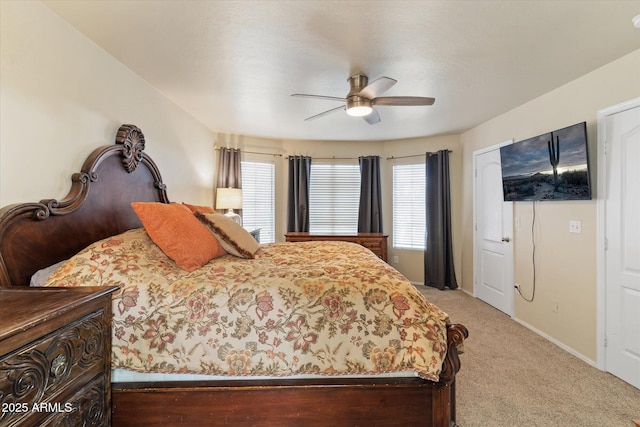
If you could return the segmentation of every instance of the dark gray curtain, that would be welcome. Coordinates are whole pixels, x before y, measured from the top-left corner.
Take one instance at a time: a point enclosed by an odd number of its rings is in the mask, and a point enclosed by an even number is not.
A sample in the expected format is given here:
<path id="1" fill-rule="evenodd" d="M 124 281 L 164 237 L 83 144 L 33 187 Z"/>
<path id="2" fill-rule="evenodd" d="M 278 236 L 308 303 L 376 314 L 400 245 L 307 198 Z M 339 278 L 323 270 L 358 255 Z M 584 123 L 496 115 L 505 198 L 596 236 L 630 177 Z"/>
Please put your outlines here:
<path id="1" fill-rule="evenodd" d="M 219 149 L 218 165 L 218 169 L 216 185 L 216 192 L 218 188 L 242 188 L 241 159 L 241 150 L 223 147 Z M 242 209 L 236 209 L 236 213 L 242 216 Z M 214 200 L 216 200 L 216 194 L 214 194 Z"/>
<path id="2" fill-rule="evenodd" d="M 382 203 L 380 173 L 380 156 L 360 156 L 359 160 L 361 179 L 361 184 L 358 219 L 358 232 L 369 233 L 382 233 Z"/>
<path id="3" fill-rule="evenodd" d="M 218 160 L 217 188 L 242 188 L 241 163 L 241 149 L 224 148 L 220 148 Z"/>
<path id="4" fill-rule="evenodd" d="M 446 286 L 454 290 L 458 287 L 455 275 L 453 259 L 453 249 L 451 227 L 450 180 L 449 165 L 449 155 L 448 150 L 442 150 L 435 153 L 426 153 L 426 191 L 425 195 L 426 205 L 426 236 L 424 258 L 424 284 L 443 290 Z"/>
<path id="5" fill-rule="evenodd" d="M 309 232 L 309 185 L 310 177 L 311 157 L 303 156 L 290 156 L 288 161 L 289 171 L 287 215 L 287 232 Z"/>

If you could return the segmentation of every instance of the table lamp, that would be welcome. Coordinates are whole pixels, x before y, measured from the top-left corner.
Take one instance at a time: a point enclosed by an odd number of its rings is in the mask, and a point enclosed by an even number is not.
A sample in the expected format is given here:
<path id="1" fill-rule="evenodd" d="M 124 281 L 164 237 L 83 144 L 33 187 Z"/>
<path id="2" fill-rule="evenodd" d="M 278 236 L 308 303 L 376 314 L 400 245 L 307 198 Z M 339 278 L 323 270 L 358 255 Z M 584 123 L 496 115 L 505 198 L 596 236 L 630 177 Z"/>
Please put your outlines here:
<path id="1" fill-rule="evenodd" d="M 242 209 L 242 190 L 238 188 L 218 188 L 216 194 L 216 209 L 227 209 L 226 216 L 232 219 L 242 226 L 242 219 L 239 214 L 235 213 L 233 209 Z"/>

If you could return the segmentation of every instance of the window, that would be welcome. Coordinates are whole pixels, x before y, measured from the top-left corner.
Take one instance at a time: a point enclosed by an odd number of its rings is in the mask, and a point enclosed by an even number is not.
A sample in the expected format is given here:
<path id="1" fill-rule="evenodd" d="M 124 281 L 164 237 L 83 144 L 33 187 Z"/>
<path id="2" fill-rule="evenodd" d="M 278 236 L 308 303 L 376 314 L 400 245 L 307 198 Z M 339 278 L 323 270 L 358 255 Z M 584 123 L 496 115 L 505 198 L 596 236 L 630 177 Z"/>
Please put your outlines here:
<path id="1" fill-rule="evenodd" d="M 260 243 L 270 243 L 275 242 L 275 197 L 274 193 L 275 183 L 274 173 L 275 167 L 273 163 L 261 162 L 242 161 L 241 164 L 242 171 L 243 203 L 242 215 L 244 228 L 251 231 L 260 227 Z"/>
<path id="2" fill-rule="evenodd" d="M 425 164 L 399 164 L 393 165 L 393 247 L 405 249 L 425 249 Z"/>
<path id="3" fill-rule="evenodd" d="M 360 191 L 360 170 L 358 164 L 348 163 L 318 163 L 312 162 L 310 175 L 309 208 L 310 232 L 317 233 L 357 233 L 357 229 Z"/>

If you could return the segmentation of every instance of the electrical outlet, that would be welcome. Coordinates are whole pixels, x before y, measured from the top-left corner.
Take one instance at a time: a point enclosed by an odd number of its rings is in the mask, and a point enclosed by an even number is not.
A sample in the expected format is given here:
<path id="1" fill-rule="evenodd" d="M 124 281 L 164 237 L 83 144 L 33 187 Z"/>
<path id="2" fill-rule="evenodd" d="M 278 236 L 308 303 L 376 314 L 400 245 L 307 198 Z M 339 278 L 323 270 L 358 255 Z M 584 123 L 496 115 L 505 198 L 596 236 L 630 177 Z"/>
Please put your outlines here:
<path id="1" fill-rule="evenodd" d="M 396 256 L 393 256 L 393 262 L 396 264 L 400 263 L 399 262 L 399 258 L 396 254 Z"/>
<path id="2" fill-rule="evenodd" d="M 569 223 L 569 232 L 572 233 L 580 234 L 581 232 L 581 221 L 579 220 L 570 220 Z"/>
<path id="3" fill-rule="evenodd" d="M 551 302 L 552 304 L 551 309 L 553 313 L 558 313 L 559 307 L 559 302 L 556 300 L 552 300 Z"/>

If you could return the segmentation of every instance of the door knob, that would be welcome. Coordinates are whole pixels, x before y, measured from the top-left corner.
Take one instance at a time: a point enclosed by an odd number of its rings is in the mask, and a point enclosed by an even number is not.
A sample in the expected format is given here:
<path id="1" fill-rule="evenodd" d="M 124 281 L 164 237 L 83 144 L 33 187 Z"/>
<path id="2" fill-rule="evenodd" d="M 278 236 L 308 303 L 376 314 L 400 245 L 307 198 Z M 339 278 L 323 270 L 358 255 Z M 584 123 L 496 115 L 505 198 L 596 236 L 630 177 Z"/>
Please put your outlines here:
<path id="1" fill-rule="evenodd" d="M 500 240 L 502 240 L 502 242 L 510 242 L 510 238 L 508 237 L 504 237 Z"/>

